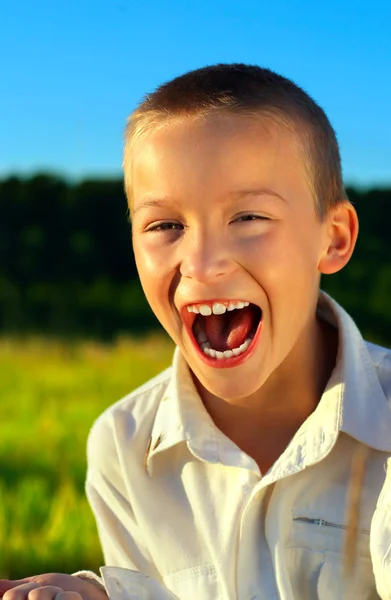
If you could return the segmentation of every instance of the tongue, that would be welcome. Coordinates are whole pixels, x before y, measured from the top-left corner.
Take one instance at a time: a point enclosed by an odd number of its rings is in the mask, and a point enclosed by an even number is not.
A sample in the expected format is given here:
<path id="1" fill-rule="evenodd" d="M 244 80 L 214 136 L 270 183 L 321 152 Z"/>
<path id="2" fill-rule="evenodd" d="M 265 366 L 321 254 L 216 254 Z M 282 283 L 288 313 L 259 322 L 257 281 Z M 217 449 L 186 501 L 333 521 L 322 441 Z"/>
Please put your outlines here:
<path id="1" fill-rule="evenodd" d="M 251 307 L 247 307 L 239 310 L 235 310 L 231 312 L 227 312 L 223 315 L 210 315 L 204 319 L 205 332 L 209 343 L 212 348 L 216 350 L 231 350 L 238 347 L 245 342 L 252 328 L 253 322 Z"/>

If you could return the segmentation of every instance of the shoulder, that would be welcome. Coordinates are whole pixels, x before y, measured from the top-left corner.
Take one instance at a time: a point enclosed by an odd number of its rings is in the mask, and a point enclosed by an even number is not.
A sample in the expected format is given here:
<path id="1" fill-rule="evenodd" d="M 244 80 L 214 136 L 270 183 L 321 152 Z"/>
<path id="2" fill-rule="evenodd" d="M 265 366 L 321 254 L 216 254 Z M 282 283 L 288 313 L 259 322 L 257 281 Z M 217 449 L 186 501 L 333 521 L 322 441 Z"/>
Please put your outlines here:
<path id="1" fill-rule="evenodd" d="M 172 375 L 172 366 L 121 399 L 103 412 L 94 423 L 89 433 L 87 447 L 88 463 L 104 462 L 109 461 L 120 454 L 123 447 L 140 446 L 140 450 L 144 449 L 146 440 L 148 441 L 158 407 L 164 395 Z"/>
<path id="2" fill-rule="evenodd" d="M 381 386 L 391 406 L 391 350 L 369 342 L 365 342 L 366 347 L 371 358 L 373 366 L 377 374 Z"/>

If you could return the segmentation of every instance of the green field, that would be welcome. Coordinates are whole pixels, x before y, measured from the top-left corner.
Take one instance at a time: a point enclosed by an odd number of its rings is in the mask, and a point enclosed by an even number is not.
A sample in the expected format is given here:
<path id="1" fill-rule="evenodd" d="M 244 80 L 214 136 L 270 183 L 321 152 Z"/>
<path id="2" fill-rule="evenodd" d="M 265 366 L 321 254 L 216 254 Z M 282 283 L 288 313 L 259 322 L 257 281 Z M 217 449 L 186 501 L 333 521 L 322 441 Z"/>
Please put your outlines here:
<path id="1" fill-rule="evenodd" d="M 108 406 L 170 364 L 173 346 L 166 338 L 156 336 L 143 340 L 121 339 L 111 345 L 101 345 L 94 342 L 61 342 L 39 339 L 20 340 L 0 339 L 0 397 L 1 401 L 0 424 L 0 577 L 17 578 L 33 574 L 53 571 L 70 572 L 82 568 L 96 569 L 103 563 L 93 517 L 84 495 L 85 463 L 85 447 L 88 431 L 95 418 Z"/>

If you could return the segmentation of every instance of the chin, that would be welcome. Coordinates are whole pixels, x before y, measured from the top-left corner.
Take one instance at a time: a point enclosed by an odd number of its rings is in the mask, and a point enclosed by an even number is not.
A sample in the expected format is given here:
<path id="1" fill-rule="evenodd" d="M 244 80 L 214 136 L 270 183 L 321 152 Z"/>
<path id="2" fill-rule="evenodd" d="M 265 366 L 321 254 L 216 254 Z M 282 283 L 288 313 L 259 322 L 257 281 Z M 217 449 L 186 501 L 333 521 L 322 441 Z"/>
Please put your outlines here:
<path id="1" fill-rule="evenodd" d="M 245 399 L 256 395 L 261 388 L 264 382 L 263 380 L 259 378 L 259 374 L 252 382 L 250 377 L 242 374 L 240 375 L 227 377 L 227 372 L 222 372 L 221 370 L 222 377 L 216 377 L 215 373 L 212 374 L 212 378 L 198 376 L 195 371 L 195 376 L 207 393 L 211 394 L 231 404 L 241 404 Z"/>

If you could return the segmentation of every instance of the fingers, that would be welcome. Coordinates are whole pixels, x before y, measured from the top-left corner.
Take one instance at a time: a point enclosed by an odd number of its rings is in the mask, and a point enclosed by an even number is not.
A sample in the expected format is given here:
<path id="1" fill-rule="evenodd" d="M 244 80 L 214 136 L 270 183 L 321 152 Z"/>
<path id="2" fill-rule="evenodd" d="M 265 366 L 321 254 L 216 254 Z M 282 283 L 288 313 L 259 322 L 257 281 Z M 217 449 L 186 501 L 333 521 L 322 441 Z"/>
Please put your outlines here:
<path id="1" fill-rule="evenodd" d="M 41 586 L 38 582 L 30 582 L 17 585 L 12 588 L 7 590 L 3 595 L 3 600 L 82 600 L 81 595 L 73 591 L 65 591 L 61 588 L 56 586 Z"/>
<path id="2" fill-rule="evenodd" d="M 62 588 L 55 586 L 44 586 L 40 587 L 37 587 L 28 592 L 27 600 L 52 600 L 64 592 Z M 15 598 L 12 600 L 24 600 L 24 598 Z M 17 587 L 14 591 L 17 591 Z"/>
<path id="3" fill-rule="evenodd" d="M 40 584 L 34 582 L 20 583 L 24 580 L 17 580 L 19 581 L 8 582 L 16 585 L 14 585 L 9 587 L 3 594 L 3 600 L 23 600 L 28 597 L 29 593 L 36 588 L 40 588 Z"/>
<path id="4" fill-rule="evenodd" d="M 71 591 L 62 591 L 55 596 L 55 600 L 82 600 L 82 596 L 79 593 Z"/>
<path id="5" fill-rule="evenodd" d="M 0 579 L 0 596 L 2 597 L 7 591 L 23 584 L 31 581 L 31 578 L 26 578 L 24 579 L 14 580 Z"/>

